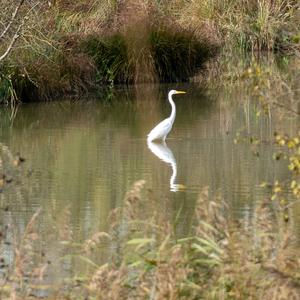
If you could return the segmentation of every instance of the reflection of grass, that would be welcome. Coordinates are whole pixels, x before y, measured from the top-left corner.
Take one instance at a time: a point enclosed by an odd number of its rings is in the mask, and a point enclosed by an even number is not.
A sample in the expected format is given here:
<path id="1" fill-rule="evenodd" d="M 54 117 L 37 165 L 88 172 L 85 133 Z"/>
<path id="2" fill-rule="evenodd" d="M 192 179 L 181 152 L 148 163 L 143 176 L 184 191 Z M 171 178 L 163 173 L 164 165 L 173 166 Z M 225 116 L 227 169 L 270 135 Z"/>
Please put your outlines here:
<path id="1" fill-rule="evenodd" d="M 45 288 L 49 299 L 98 299 L 143 299 L 151 297 L 155 299 L 271 299 L 288 295 L 288 299 L 298 299 L 300 287 L 299 282 L 299 263 L 295 246 L 291 241 L 293 237 L 288 223 L 283 225 L 281 212 L 274 215 L 267 203 L 258 203 L 251 222 L 251 226 L 231 220 L 230 213 L 221 199 L 210 199 L 208 189 L 204 188 L 200 194 L 192 217 L 194 225 L 188 237 L 177 239 L 173 228 L 160 208 L 159 201 L 144 192 L 145 181 L 141 180 L 135 183 L 132 189 L 125 196 L 123 207 L 113 211 L 110 216 L 110 229 L 106 232 L 97 232 L 81 244 L 73 244 L 71 228 L 68 224 L 69 214 L 68 209 L 57 216 L 49 234 L 49 244 L 45 249 L 39 242 L 39 232 L 37 224 L 40 213 L 36 213 L 29 222 L 19 240 L 12 244 L 12 248 L 16 253 L 14 264 L 7 263 L 3 257 L 3 268 L 6 278 L 2 285 L 1 296 L 11 297 L 15 295 L 24 299 L 30 299 L 30 295 L 37 295 Z M 52 269 L 59 268 L 60 263 L 52 261 L 47 251 L 50 245 L 60 248 L 62 255 L 60 259 L 66 267 L 70 262 L 73 268 L 80 267 L 72 272 L 77 276 L 58 280 L 52 285 L 47 277 L 51 275 Z M 106 263 L 100 264 L 103 247 L 114 251 L 106 251 Z M 4 231 L 1 238 L 2 248 L 8 239 Z"/>
<path id="2" fill-rule="evenodd" d="M 260 112 L 270 114 L 271 107 L 273 113 L 275 109 L 282 114 L 296 116 L 300 114 L 298 106 L 299 100 L 299 59 L 295 57 L 288 58 L 271 55 L 264 56 L 262 55 L 248 57 L 238 55 L 231 57 L 224 57 L 220 60 L 220 64 L 216 67 L 220 75 L 219 79 L 213 82 L 222 88 L 225 84 L 230 93 L 236 93 L 246 95 L 243 99 L 244 102 L 254 102 L 258 104 Z M 236 101 L 240 97 L 233 96 L 231 101 Z"/>

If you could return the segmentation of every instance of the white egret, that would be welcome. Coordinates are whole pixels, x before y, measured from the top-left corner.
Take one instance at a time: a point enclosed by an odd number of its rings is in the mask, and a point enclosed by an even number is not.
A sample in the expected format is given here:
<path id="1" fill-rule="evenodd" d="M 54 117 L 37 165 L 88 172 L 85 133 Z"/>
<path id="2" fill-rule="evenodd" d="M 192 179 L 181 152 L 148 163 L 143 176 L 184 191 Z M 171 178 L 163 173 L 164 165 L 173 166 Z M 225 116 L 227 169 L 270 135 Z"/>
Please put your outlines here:
<path id="1" fill-rule="evenodd" d="M 169 117 L 162 121 L 153 128 L 148 135 L 148 136 L 147 140 L 150 142 L 161 139 L 161 140 L 165 141 L 166 137 L 171 130 L 176 116 L 176 107 L 172 97 L 175 94 L 183 94 L 186 92 L 182 91 L 172 90 L 168 92 L 168 98 L 169 102 L 171 105 L 172 109 L 170 117 Z"/>

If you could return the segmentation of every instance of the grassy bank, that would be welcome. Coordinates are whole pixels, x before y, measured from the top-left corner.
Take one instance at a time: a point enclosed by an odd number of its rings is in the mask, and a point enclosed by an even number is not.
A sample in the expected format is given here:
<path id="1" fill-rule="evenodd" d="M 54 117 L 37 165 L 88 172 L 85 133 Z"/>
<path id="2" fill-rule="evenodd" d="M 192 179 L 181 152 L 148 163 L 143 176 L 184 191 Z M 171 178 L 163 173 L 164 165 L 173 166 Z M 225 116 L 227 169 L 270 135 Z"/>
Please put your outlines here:
<path id="1" fill-rule="evenodd" d="M 1 49 L 2 53 L 7 49 L 16 32 L 21 24 L 19 36 L 8 56 L 1 63 L 1 77 L 0 92 L 1 102 L 10 101 L 26 101 L 52 99 L 64 95 L 78 95 L 84 92 L 98 89 L 99 85 L 111 85 L 117 83 L 169 82 L 187 81 L 205 67 L 205 63 L 223 48 L 226 53 L 241 49 L 245 51 L 279 51 L 292 53 L 299 50 L 299 10 L 296 1 L 269 1 L 265 0 L 255 1 L 250 0 L 241 2 L 231 1 L 172 1 L 156 2 L 130 1 L 118 2 L 109 0 L 105 1 L 80 1 L 73 3 L 66 1 L 50 1 L 46 4 L 36 0 L 31 5 L 24 3 L 8 32 L 4 37 Z M 14 7 L 8 7 L 5 1 L 1 5 L 4 11 L 13 13 Z M 2 24 L 9 24 L 8 14 L 1 15 Z"/>
<path id="2" fill-rule="evenodd" d="M 186 81 L 200 69 L 207 60 L 216 54 L 217 46 L 212 43 L 205 37 L 196 37 L 193 31 L 184 28 L 172 22 L 166 22 L 157 8 L 141 3 L 123 3 L 117 4 L 112 1 L 100 2 L 86 2 L 70 4 L 61 0 L 50 7 L 39 6 L 39 23 L 35 14 L 28 21 L 32 27 L 23 34 L 24 39 L 19 39 L 20 48 L 12 51 L 9 58 L 3 62 L 2 72 L 3 76 L 0 92 L 3 100 L 38 100 L 54 98 L 60 95 L 77 95 L 83 92 L 94 90 L 101 85 L 112 85 L 118 83 L 137 83 L 167 81 Z"/>

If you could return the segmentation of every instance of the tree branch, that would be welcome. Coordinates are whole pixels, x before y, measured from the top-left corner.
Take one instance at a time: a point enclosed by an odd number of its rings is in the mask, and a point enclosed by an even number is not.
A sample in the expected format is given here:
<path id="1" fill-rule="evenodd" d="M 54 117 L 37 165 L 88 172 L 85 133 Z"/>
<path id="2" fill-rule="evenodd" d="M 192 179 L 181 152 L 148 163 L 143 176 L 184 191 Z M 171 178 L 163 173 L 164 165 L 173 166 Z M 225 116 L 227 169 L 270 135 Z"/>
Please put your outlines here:
<path id="1" fill-rule="evenodd" d="M 29 13 L 34 10 L 34 9 L 38 4 L 40 2 L 38 2 L 29 9 L 19 22 L 20 22 L 18 27 L 15 32 L 11 40 L 4 53 L 0 57 L 0 62 L 4 60 L 6 58 L 13 48 L 16 42 L 20 35 L 20 32 L 22 28 L 23 27 Z M 11 19 L 9 23 L 4 30 L 0 36 L 0 40 L 3 39 L 4 39 L 5 35 L 11 26 L 15 19 L 21 7 L 25 1 L 26 0 L 20 0 L 20 1 L 13 14 Z"/>
<path id="2" fill-rule="evenodd" d="M 5 35 L 8 31 L 13 23 L 19 11 L 25 0 L 20 0 L 19 4 L 18 5 L 12 15 L 12 17 L 10 21 L 6 27 L 3 31 L 1 35 L 0 34 L 0 39 L 3 39 Z"/>
<path id="3" fill-rule="evenodd" d="M 23 21 L 21 25 L 20 24 L 12 39 L 9 45 L 6 50 L 2 56 L 0 56 L 0 62 L 5 59 L 8 54 L 9 54 L 13 47 L 15 43 L 19 36 L 19 30 L 20 32 L 22 25 L 23 27 Z"/>

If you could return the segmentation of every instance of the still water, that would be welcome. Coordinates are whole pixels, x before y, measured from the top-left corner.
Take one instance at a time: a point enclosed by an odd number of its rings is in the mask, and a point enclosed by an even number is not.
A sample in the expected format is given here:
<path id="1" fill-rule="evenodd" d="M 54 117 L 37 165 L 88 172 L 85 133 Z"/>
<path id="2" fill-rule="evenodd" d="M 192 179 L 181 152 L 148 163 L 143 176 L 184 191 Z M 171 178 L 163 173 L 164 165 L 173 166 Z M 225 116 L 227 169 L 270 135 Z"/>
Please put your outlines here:
<path id="1" fill-rule="evenodd" d="M 47 245 L 47 223 L 50 218 L 55 220 L 67 208 L 69 212 L 68 216 L 74 239 L 80 241 L 87 239 L 93 233 L 107 230 L 109 226 L 107 218 L 113 208 L 122 206 L 125 193 L 129 190 L 135 181 L 142 179 L 146 180 L 146 186 L 159 200 L 161 207 L 171 222 L 176 218 L 179 223 L 178 234 L 183 235 L 188 231 L 190 219 L 199 193 L 203 187 L 209 186 L 212 196 L 219 195 L 228 205 L 232 213 L 232 217 L 247 221 L 252 216 L 254 204 L 269 196 L 269 192 L 259 186 L 263 182 L 273 183 L 275 179 L 284 180 L 288 175 L 286 162 L 275 161 L 272 156 L 276 149 L 272 142 L 275 129 L 293 133 L 299 126 L 299 120 L 272 114 L 262 114 L 258 118 L 259 105 L 253 101 L 249 101 L 241 91 L 234 94 L 221 90 L 205 90 L 193 85 L 162 86 L 139 86 L 135 88 L 117 88 L 107 101 L 107 96 L 101 96 L 73 102 L 65 101 L 25 104 L 18 107 L 17 116 L 12 118 L 9 111 L 1 108 L 0 139 L 2 147 L 6 147 L 14 155 L 18 153 L 27 160 L 19 166 L 21 173 L 14 188 L 5 187 L 0 195 L 2 219 L 8 219 L 17 224 L 21 232 L 36 211 L 41 208 L 43 213 L 39 222 L 43 239 Z M 170 87 L 185 90 L 187 94 L 174 97 L 177 107 L 177 114 L 174 126 L 166 141 L 166 145 L 161 144 L 147 145 L 146 136 L 152 127 L 170 114 L 170 107 L 166 97 Z M 251 137 L 260 139 L 264 142 L 257 145 L 249 143 Z M 295 226 L 297 232 L 300 224 L 296 219 Z"/>

